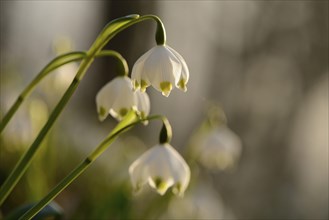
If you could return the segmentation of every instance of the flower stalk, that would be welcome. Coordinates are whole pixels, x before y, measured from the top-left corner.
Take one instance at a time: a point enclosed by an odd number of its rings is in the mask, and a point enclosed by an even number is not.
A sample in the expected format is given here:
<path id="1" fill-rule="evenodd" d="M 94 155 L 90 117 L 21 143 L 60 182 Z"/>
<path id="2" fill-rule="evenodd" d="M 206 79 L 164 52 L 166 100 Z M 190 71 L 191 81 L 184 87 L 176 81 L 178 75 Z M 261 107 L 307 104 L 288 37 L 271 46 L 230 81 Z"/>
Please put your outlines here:
<path id="1" fill-rule="evenodd" d="M 117 70 L 119 75 L 122 76 L 127 76 L 129 72 L 129 68 L 127 62 L 122 56 L 121 54 L 113 50 L 103 50 L 96 54 L 96 57 L 112 56 L 113 57 L 118 61 L 117 64 Z"/>
<path id="2" fill-rule="evenodd" d="M 153 15 L 147 15 L 139 17 L 139 15 L 130 15 L 114 20 L 107 25 L 100 34 L 87 52 L 77 58 L 83 59 L 76 75 L 72 82 L 50 115 L 48 120 L 32 144 L 22 156 L 12 171 L 3 184 L 0 189 L 0 206 L 1 206 L 29 166 L 42 141 L 49 131 L 62 111 L 77 88 L 80 82 L 86 73 L 88 69 L 96 57 L 102 55 L 101 49 L 118 33 L 134 24 L 138 23 L 145 20 L 152 19 L 156 21 L 158 25 L 164 26 L 163 25 L 160 19 Z M 47 73 L 65 64 L 65 62 L 56 66 L 57 67 L 48 71 L 46 67 L 27 88 L 17 100 L 0 125 L 0 133 L 12 117 L 24 99 L 29 93 Z M 79 175 L 86 168 L 79 168 L 78 171 L 72 171 Z M 162 32 L 163 44 L 165 40 L 164 27 Z M 127 70 L 127 66 L 123 65 L 124 72 Z M 160 31 L 156 31 L 160 36 Z M 70 181 L 65 184 L 70 184 Z M 80 166 L 84 167 L 85 165 Z"/>
<path id="3" fill-rule="evenodd" d="M 163 125 L 161 130 L 160 133 L 159 138 L 159 142 L 160 144 L 169 143 L 171 141 L 172 135 L 172 129 L 170 125 L 168 120 L 165 118 L 163 118 L 162 121 L 163 121 Z"/>
<path id="4" fill-rule="evenodd" d="M 17 163 L 13 170 L 7 178 L 3 184 L 0 189 L 0 206 L 8 196 L 27 169 L 40 145 L 44 138 L 71 97 L 78 86 L 81 80 L 81 76 L 84 75 L 90 65 L 93 61 L 94 57 L 87 57 L 86 60 L 83 60 L 78 71 L 76 76 L 67 90 L 53 111 L 48 120 L 42 129 L 39 134 L 30 147 L 21 158 Z M 82 52 L 77 52 L 73 53 L 65 54 L 55 59 L 48 65 L 44 69 L 32 82 L 22 93 L 18 100 L 11 109 L 11 117 L 22 102 L 30 93 L 35 87 L 48 73 L 65 64 L 71 62 L 81 59 L 85 58 L 86 53 Z M 128 68 L 127 63 L 123 57 L 117 52 L 112 50 L 105 50 L 97 54 L 96 57 L 111 56 L 115 57 L 119 61 L 118 65 L 122 71 L 126 74 L 128 72 Z M 66 60 L 67 56 L 74 54 L 71 59 Z M 60 60 L 61 57 L 64 62 L 55 62 Z M 9 120 L 11 118 L 6 115 Z M 50 65 L 55 63 L 55 65 Z"/>
<path id="5" fill-rule="evenodd" d="M 68 63 L 81 60 L 82 59 L 86 56 L 86 53 L 81 51 L 76 51 L 78 52 L 72 52 L 61 55 L 52 60 L 50 63 L 45 66 L 33 80 L 24 90 L 18 97 L 15 102 L 4 117 L 0 123 L 0 134 L 1 134 L 3 130 L 16 112 L 22 103 L 28 96 L 42 79 L 54 70 Z"/>
<path id="6" fill-rule="evenodd" d="M 88 157 L 87 157 L 73 170 L 56 186 L 41 200 L 20 218 L 20 220 L 27 220 L 32 218 L 39 212 L 48 204 L 61 192 L 71 183 L 77 178 L 107 149 L 111 143 L 113 143 L 117 137 L 126 131 L 130 128 L 144 121 L 148 120 L 163 119 L 168 120 L 160 115 L 156 115 L 145 118 L 138 118 L 135 111 L 131 110 L 125 117 L 111 132 L 98 146 L 95 150 L 90 153 Z"/>
<path id="7" fill-rule="evenodd" d="M 2 204 L 22 176 L 25 172 L 30 164 L 35 154 L 44 138 L 58 117 L 69 100 L 80 83 L 81 77 L 86 71 L 93 61 L 93 57 L 88 56 L 80 65 L 79 71 L 76 76 L 51 114 L 48 120 L 41 130 L 37 137 L 29 148 L 25 153 L 20 159 L 0 189 L 0 206 Z"/>

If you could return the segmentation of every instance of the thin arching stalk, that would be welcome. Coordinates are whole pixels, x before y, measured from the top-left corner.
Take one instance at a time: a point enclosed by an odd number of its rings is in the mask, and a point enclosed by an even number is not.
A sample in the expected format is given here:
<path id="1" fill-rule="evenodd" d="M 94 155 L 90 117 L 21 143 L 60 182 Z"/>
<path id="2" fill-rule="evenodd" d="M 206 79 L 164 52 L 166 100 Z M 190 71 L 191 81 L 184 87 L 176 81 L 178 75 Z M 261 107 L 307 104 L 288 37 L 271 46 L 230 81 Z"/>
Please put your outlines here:
<path id="1" fill-rule="evenodd" d="M 59 183 L 41 200 L 20 218 L 20 220 L 26 220 L 32 218 L 48 204 L 60 193 L 76 179 L 101 155 L 117 137 L 126 131 L 130 128 L 144 121 L 149 120 L 154 120 L 159 119 L 163 121 L 167 119 L 160 115 L 156 115 L 148 117 L 144 119 L 138 119 L 134 111 L 130 111 L 127 115 L 112 131 L 98 146 L 95 150 L 90 153 L 88 157 L 87 157 Z"/>

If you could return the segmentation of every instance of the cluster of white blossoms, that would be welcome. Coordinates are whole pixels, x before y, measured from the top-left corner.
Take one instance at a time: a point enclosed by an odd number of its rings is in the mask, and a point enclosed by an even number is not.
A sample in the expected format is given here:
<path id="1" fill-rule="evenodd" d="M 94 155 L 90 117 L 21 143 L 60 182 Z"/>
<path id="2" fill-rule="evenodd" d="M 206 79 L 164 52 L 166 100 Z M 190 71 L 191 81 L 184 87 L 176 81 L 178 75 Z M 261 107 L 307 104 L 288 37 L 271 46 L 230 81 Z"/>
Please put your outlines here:
<path id="1" fill-rule="evenodd" d="M 189 79 L 189 71 L 185 61 L 180 54 L 168 46 L 164 45 L 157 45 L 142 56 L 137 60 L 133 67 L 132 74 L 132 80 L 127 76 L 118 76 L 101 88 L 96 97 L 97 109 L 100 121 L 103 121 L 109 114 L 113 117 L 120 121 L 132 109 L 136 111 L 142 118 L 146 118 L 150 111 L 150 99 L 145 91 L 147 87 L 151 85 L 157 90 L 167 97 L 170 93 L 174 85 L 181 90 L 186 91 L 186 85 Z M 133 186 L 137 190 L 147 183 L 160 194 L 163 195 L 169 187 L 173 187 L 173 193 L 182 196 L 188 185 L 190 178 L 190 171 L 189 167 L 185 161 L 175 149 L 167 141 L 161 142 L 147 151 L 134 162 L 129 168 L 129 172 Z"/>
<path id="2" fill-rule="evenodd" d="M 157 90 L 161 92 L 164 96 L 168 97 L 174 85 L 185 92 L 187 89 L 186 85 L 189 79 L 189 71 L 185 61 L 182 56 L 173 49 L 166 45 L 157 45 L 140 57 L 133 66 L 132 75 L 132 80 L 126 76 L 119 76 L 108 83 L 99 91 L 96 97 L 96 101 L 99 118 L 102 122 L 110 113 L 116 119 L 121 120 L 130 109 L 134 109 L 141 113 L 144 118 L 150 113 L 150 103 L 148 95 L 145 92 L 146 88 L 151 85 Z"/>

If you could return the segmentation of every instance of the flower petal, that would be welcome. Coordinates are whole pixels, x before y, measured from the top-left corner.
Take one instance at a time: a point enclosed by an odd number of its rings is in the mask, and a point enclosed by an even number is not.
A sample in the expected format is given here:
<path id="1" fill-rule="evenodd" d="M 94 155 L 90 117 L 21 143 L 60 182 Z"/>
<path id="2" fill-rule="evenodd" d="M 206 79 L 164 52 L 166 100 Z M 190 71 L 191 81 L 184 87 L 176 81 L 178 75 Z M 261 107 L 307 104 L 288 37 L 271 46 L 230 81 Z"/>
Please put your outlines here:
<path id="1" fill-rule="evenodd" d="M 149 177 L 148 172 L 148 164 L 149 158 L 152 153 L 149 149 L 148 151 L 147 151 L 130 165 L 129 169 L 129 173 L 131 178 L 132 186 L 133 184 L 134 189 L 139 190 L 139 188 L 147 182 Z"/>
<path id="2" fill-rule="evenodd" d="M 161 177 L 157 177 L 153 178 L 149 178 L 148 182 L 151 187 L 157 190 L 157 191 L 160 195 L 164 195 L 168 189 L 168 188 L 172 186 L 174 182 L 173 179 L 165 180 L 161 179 Z"/>
<path id="3" fill-rule="evenodd" d="M 161 85 L 162 82 L 167 82 L 172 84 L 176 84 L 176 80 L 178 83 L 182 66 L 177 58 L 164 46 L 155 46 L 153 52 L 145 62 L 144 68 L 145 72 L 153 87 L 159 91 L 163 92 Z"/>
<path id="4" fill-rule="evenodd" d="M 109 113 L 115 118 L 121 120 L 124 115 L 132 108 L 137 108 L 137 103 L 135 95 L 132 90 L 131 79 L 126 76 L 118 76 L 104 86 L 102 88 L 98 93 L 96 97 L 97 110 L 99 115 L 99 118 L 102 122 L 106 118 Z"/>
<path id="5" fill-rule="evenodd" d="M 140 112 L 142 118 L 144 118 L 148 116 L 150 112 L 150 100 L 148 94 L 143 92 L 138 91 L 134 92 L 136 93 L 137 106 L 137 110 Z"/>
<path id="6" fill-rule="evenodd" d="M 96 99 L 97 111 L 99 116 L 99 120 L 102 121 L 108 116 L 109 110 L 111 107 L 115 99 L 115 97 L 113 85 L 113 81 L 110 81 L 110 82 L 103 86 L 98 93 L 97 92 Z"/>
<path id="7" fill-rule="evenodd" d="M 131 108 L 137 107 L 137 102 L 136 97 L 132 89 L 132 86 L 131 81 L 128 77 L 124 76 L 126 77 L 119 77 L 115 84 L 116 98 L 113 103 L 112 107 L 111 107 L 109 112 L 113 117 L 118 119 L 120 121 Z"/>
<path id="8" fill-rule="evenodd" d="M 170 157 L 170 162 L 172 169 L 172 174 L 176 184 L 175 185 L 174 192 L 176 192 L 180 195 L 182 196 L 187 187 L 190 180 L 190 168 L 182 157 L 171 145 L 167 144 L 165 144 L 165 148 L 167 149 L 168 153 L 168 157 Z"/>
<path id="9" fill-rule="evenodd" d="M 186 92 L 186 85 L 189 80 L 189 70 L 187 65 L 183 57 L 176 51 L 172 48 L 168 46 L 167 47 L 178 59 L 182 65 L 182 69 L 179 81 L 180 82 L 176 83 L 176 87 L 179 88 L 185 92 Z"/>
<path id="10" fill-rule="evenodd" d="M 139 58 L 135 63 L 132 70 L 131 76 L 133 84 L 133 86 L 135 90 L 140 89 L 145 91 L 145 88 L 150 85 L 149 79 L 148 79 L 146 74 L 145 73 L 144 66 L 145 62 L 153 51 L 153 47 L 152 49 L 148 51 Z"/>

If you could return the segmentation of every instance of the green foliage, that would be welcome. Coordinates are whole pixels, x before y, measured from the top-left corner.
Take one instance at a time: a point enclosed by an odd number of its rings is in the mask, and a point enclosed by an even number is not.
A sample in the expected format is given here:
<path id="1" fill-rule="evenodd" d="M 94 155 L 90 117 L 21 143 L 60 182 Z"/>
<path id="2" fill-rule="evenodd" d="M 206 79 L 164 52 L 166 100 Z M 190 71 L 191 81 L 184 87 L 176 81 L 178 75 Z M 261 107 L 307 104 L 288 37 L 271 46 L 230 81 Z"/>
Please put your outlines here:
<path id="1" fill-rule="evenodd" d="M 60 220 L 63 216 L 63 212 L 62 208 L 57 204 L 58 203 L 52 202 L 39 212 L 34 218 L 34 220 L 38 220 L 49 219 Z M 23 205 L 17 208 L 6 217 L 5 220 L 16 220 L 32 207 L 33 207 L 34 204 L 26 204 L 28 205 Z"/>

